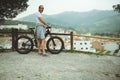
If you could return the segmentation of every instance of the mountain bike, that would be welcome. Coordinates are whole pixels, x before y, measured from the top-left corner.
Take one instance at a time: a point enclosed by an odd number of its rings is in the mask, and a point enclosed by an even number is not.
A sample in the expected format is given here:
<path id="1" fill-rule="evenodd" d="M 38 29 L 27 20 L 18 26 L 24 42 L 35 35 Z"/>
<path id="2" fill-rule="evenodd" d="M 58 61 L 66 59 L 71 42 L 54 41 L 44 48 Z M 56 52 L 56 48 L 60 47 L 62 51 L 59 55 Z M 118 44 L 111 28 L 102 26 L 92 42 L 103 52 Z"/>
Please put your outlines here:
<path id="1" fill-rule="evenodd" d="M 30 28 L 30 30 L 31 30 L 33 34 L 33 38 L 31 38 L 28 36 L 23 35 L 18 37 L 16 40 L 16 46 L 17 44 L 16 51 L 21 54 L 26 54 L 32 51 L 35 45 L 36 48 L 37 46 L 36 34 L 34 30 L 36 29 L 34 28 Z M 52 28 L 50 27 L 49 26 L 46 30 L 45 37 L 49 36 L 47 37 L 49 37 L 46 43 L 46 47 L 49 52 L 53 54 L 58 54 L 62 51 L 64 47 L 64 43 L 62 39 L 61 38 L 57 36 L 53 36 L 51 33 L 50 29 Z"/>

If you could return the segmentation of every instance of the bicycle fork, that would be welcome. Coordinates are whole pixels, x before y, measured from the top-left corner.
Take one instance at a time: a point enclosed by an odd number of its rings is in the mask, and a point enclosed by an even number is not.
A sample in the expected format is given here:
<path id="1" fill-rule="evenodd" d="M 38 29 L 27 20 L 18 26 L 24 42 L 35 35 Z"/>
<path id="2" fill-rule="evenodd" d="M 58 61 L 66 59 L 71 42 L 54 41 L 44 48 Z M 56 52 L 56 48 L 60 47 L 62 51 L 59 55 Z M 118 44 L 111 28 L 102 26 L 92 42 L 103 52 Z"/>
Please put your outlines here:
<path id="1" fill-rule="evenodd" d="M 52 42 L 55 47 L 56 45 L 54 39 L 52 37 Z"/>

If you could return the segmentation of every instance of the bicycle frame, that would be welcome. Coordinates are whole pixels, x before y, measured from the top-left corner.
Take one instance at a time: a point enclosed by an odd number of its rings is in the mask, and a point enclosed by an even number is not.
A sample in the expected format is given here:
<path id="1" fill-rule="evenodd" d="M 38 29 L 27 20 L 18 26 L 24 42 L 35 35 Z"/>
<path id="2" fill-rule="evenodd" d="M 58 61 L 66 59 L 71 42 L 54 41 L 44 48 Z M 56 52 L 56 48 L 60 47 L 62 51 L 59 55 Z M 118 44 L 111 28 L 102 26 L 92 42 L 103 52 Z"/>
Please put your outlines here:
<path id="1" fill-rule="evenodd" d="M 33 29 L 36 29 L 34 28 L 30 28 L 32 32 L 34 37 L 32 38 L 31 38 L 33 42 L 35 45 L 32 46 L 35 46 L 37 47 L 37 43 L 36 34 Z M 50 28 L 48 28 L 46 29 L 45 38 L 46 38 L 49 34 L 51 38 L 52 36 L 50 30 Z M 52 39 L 52 41 L 55 46 L 55 43 Z"/>
<path id="2" fill-rule="evenodd" d="M 19 40 L 20 43 L 19 42 L 20 46 L 19 49 L 17 46 L 16 51 L 22 54 L 26 54 L 30 52 L 31 50 L 32 52 L 33 47 L 36 46 L 37 48 L 37 42 L 36 33 L 34 31 L 35 28 L 30 28 L 32 32 L 34 37 L 32 38 L 31 38 L 27 36 L 21 36 L 17 38 L 16 43 L 19 44 L 17 43 Z M 46 43 L 46 47 L 49 52 L 53 54 L 57 54 L 61 52 L 64 47 L 64 43 L 62 39 L 61 38 L 56 36 L 52 36 L 50 29 L 51 28 L 48 28 L 46 29 L 45 38 L 49 35 L 50 37 L 47 41 Z M 20 41 L 21 40 L 23 39 L 23 42 Z M 26 40 L 24 40 L 25 38 Z M 27 42 L 25 41 L 27 40 Z"/>

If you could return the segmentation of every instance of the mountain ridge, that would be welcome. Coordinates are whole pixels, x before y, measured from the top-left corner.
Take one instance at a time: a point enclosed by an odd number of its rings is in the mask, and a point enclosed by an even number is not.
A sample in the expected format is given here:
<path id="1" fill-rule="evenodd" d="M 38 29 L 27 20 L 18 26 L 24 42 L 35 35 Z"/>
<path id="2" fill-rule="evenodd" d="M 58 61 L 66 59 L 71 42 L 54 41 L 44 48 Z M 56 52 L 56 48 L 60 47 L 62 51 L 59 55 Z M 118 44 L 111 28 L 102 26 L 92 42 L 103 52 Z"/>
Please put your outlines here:
<path id="1" fill-rule="evenodd" d="M 61 27 L 68 28 L 68 29 L 70 28 L 78 32 L 79 33 L 88 33 L 86 32 L 94 33 L 98 32 L 101 33 L 105 32 L 109 32 L 109 31 L 113 33 L 114 32 L 120 33 L 120 14 L 115 12 L 112 10 L 93 10 L 91 11 L 85 12 L 81 12 L 67 11 L 62 13 L 51 15 L 49 15 L 43 14 L 44 19 L 49 23 L 60 26 Z M 35 14 L 33 14 L 28 16 L 27 16 L 23 18 L 19 19 L 20 21 L 35 22 Z"/>

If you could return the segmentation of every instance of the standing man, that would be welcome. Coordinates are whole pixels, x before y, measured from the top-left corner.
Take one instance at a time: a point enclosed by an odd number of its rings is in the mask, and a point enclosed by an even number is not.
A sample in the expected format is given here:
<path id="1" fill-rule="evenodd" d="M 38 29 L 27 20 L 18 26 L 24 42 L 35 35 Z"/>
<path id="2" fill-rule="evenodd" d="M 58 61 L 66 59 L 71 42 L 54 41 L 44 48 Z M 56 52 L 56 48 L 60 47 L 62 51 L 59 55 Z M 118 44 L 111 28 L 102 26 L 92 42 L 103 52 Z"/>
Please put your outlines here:
<path id="1" fill-rule="evenodd" d="M 40 5 L 38 11 L 36 15 L 36 31 L 37 39 L 38 53 L 39 54 L 46 56 L 45 49 L 45 44 L 46 46 L 45 41 L 45 35 L 46 29 L 49 25 L 44 21 L 42 14 L 44 10 L 44 6 L 42 5 Z"/>

